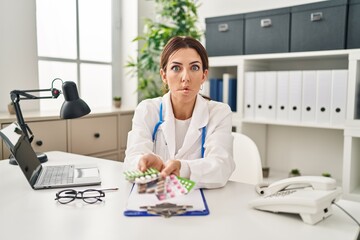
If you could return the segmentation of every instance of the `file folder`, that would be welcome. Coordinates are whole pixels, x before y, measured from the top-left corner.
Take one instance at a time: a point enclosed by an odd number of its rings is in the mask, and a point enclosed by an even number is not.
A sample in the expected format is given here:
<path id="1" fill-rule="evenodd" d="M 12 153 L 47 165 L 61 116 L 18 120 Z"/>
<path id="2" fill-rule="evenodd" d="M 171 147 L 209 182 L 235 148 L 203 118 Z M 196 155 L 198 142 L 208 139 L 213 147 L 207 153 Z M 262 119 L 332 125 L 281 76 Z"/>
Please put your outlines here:
<path id="1" fill-rule="evenodd" d="M 245 73 L 244 84 L 244 106 L 243 104 L 244 118 L 247 119 L 252 119 L 254 118 L 255 106 L 255 72 L 247 72 Z"/>
<path id="2" fill-rule="evenodd" d="M 266 89 L 265 88 L 265 80 L 266 80 L 265 76 L 266 72 L 255 72 L 255 119 L 260 120 L 258 119 L 262 120 L 265 119 L 265 93 Z"/>
<path id="3" fill-rule="evenodd" d="M 278 71 L 277 74 L 277 91 L 276 112 L 276 119 L 279 120 L 283 121 L 288 120 L 289 102 L 288 104 L 289 88 L 289 72 L 287 71 Z"/>
<path id="4" fill-rule="evenodd" d="M 129 196 L 127 205 L 123 215 L 130 217 L 153 216 L 160 216 L 156 214 L 151 214 L 144 210 L 140 209 L 141 205 L 142 206 L 154 205 L 166 202 L 172 203 L 180 205 L 193 205 L 193 208 L 189 210 L 182 214 L 175 216 L 202 216 L 209 215 L 210 212 L 207 204 L 205 196 L 202 189 L 196 189 L 185 195 L 179 196 L 172 198 L 160 201 L 154 194 L 139 194 L 137 191 L 137 186 L 138 185 L 134 184 Z"/>
<path id="5" fill-rule="evenodd" d="M 301 120 L 301 114 L 302 84 L 302 72 L 300 71 L 290 71 L 289 74 L 289 121 L 298 122 L 302 121 Z"/>
<path id="6" fill-rule="evenodd" d="M 331 95 L 332 75 L 332 71 L 330 70 L 321 70 L 317 71 L 317 102 L 316 117 L 316 121 L 319 123 L 330 123 L 330 113 Z"/>
<path id="7" fill-rule="evenodd" d="M 264 108 L 264 115 L 267 120 L 274 120 L 276 116 L 276 72 L 274 71 L 269 71 L 265 72 L 265 87 Z"/>
<path id="8" fill-rule="evenodd" d="M 210 78 L 209 83 L 210 81 L 210 96 L 211 100 L 218 101 L 219 97 L 219 84 L 220 78 Z"/>
<path id="9" fill-rule="evenodd" d="M 315 122 L 316 110 L 316 85 L 317 87 L 316 71 L 303 71 L 302 76 L 302 101 L 301 114 L 302 122 Z"/>
<path id="10" fill-rule="evenodd" d="M 330 116 L 332 125 L 340 125 L 344 124 L 346 116 L 346 108 L 347 92 L 348 74 L 348 70 L 333 70 L 332 73 L 332 96 L 331 111 Z"/>

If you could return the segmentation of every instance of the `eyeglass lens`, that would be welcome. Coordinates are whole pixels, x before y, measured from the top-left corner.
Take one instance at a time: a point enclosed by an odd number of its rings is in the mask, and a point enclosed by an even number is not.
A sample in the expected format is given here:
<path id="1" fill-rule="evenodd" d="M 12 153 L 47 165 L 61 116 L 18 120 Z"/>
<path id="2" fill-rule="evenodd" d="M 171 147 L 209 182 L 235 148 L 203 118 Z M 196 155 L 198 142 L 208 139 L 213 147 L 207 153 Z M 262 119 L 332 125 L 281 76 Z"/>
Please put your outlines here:
<path id="1" fill-rule="evenodd" d="M 118 190 L 118 188 L 110 188 L 108 189 L 104 189 L 100 190 L 94 189 L 88 189 L 84 191 L 78 191 L 71 189 L 66 189 L 56 193 L 56 197 L 55 200 L 58 200 L 59 203 L 64 204 L 70 203 L 76 199 L 81 199 L 85 202 L 91 204 L 95 203 L 99 201 L 102 201 L 101 197 L 105 197 L 105 195 L 104 191 Z"/>
<path id="2" fill-rule="evenodd" d="M 65 204 L 73 201 L 76 199 L 82 199 L 84 202 L 92 204 L 101 201 L 101 197 L 103 197 L 106 195 L 100 190 L 95 190 L 91 189 L 77 192 L 78 191 L 74 190 L 68 189 L 70 190 L 63 190 L 56 194 L 56 199 L 54 200 L 58 200 L 60 203 Z"/>

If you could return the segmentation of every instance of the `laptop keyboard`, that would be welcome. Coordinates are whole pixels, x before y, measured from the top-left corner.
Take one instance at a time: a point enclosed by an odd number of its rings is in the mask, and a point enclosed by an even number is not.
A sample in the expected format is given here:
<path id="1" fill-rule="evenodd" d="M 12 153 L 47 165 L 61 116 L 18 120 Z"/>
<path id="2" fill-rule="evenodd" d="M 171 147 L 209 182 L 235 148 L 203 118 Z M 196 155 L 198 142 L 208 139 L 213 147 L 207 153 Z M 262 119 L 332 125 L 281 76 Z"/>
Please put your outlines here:
<path id="1" fill-rule="evenodd" d="M 56 185 L 63 184 L 72 183 L 74 178 L 74 165 L 62 165 L 60 166 L 48 166 L 44 174 L 45 174 L 40 183 L 40 185 Z"/>

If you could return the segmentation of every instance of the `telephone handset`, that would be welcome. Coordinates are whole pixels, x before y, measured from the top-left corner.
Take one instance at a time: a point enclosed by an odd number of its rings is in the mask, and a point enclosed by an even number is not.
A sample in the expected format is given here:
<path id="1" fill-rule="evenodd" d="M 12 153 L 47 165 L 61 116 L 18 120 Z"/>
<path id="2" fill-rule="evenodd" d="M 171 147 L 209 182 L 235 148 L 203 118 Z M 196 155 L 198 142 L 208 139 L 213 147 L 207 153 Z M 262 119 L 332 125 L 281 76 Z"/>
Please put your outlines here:
<path id="1" fill-rule="evenodd" d="M 341 188 L 337 187 L 335 179 L 319 176 L 301 176 L 280 180 L 269 185 L 263 184 L 256 185 L 256 191 L 262 196 L 250 202 L 250 206 L 256 209 L 274 212 L 299 213 L 304 223 L 314 224 L 331 215 L 332 213 L 332 203 L 338 200 L 341 194 Z"/>

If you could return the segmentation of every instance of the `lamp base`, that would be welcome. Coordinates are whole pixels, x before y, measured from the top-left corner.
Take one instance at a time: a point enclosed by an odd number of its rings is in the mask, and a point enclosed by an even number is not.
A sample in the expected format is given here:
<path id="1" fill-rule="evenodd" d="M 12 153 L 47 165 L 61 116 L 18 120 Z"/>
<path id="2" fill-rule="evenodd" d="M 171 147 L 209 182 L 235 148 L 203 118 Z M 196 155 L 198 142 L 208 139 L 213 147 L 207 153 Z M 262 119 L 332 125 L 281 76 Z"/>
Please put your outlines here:
<path id="1" fill-rule="evenodd" d="M 40 163 L 44 163 L 48 161 L 47 155 L 44 153 L 40 152 L 36 152 L 37 158 L 39 159 Z M 18 165 L 17 161 L 16 160 L 12 154 L 9 158 L 9 164 L 14 165 Z"/>

